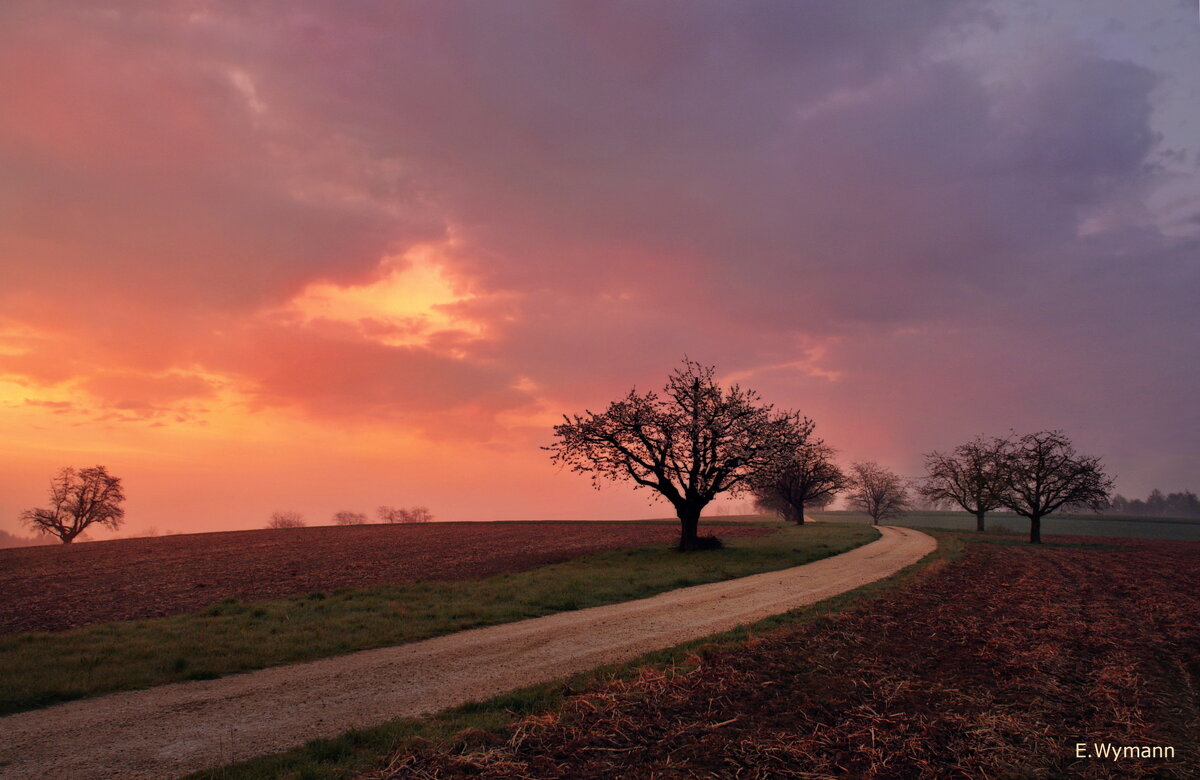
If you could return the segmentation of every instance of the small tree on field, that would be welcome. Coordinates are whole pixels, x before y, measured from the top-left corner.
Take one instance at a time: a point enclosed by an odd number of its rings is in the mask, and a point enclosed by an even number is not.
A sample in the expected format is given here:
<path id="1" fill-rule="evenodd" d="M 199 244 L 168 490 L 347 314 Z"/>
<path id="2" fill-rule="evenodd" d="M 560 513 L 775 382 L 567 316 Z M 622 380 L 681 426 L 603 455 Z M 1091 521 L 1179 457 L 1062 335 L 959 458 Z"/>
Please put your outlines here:
<path id="1" fill-rule="evenodd" d="M 99 525 L 115 530 L 121 526 L 125 513 L 121 505 L 125 499 L 119 478 L 109 475 L 103 465 L 77 470 L 66 466 L 50 481 L 50 507 L 24 510 L 19 517 L 23 523 L 39 533 L 58 536 L 64 544 L 70 543 L 91 525 Z"/>
<path id="2" fill-rule="evenodd" d="M 910 509 L 910 503 L 907 483 L 902 477 L 872 461 L 855 463 L 851 466 L 849 491 L 847 496 L 850 506 L 869 515 L 874 525 L 901 516 Z"/>
<path id="3" fill-rule="evenodd" d="M 1010 442 L 1006 439 L 996 438 L 986 439 L 980 436 L 955 448 L 952 453 L 946 454 L 936 451 L 925 456 L 926 476 L 917 491 L 935 506 L 957 506 L 974 515 L 977 521 L 977 532 L 985 531 L 985 514 L 1002 506 L 1002 498 L 1006 485 L 1004 466 L 1004 454 Z"/>
<path id="4" fill-rule="evenodd" d="M 641 394 L 634 389 L 600 413 L 567 416 L 554 430 L 557 441 L 548 448 L 553 462 L 569 467 L 572 471 L 590 474 L 597 489 L 604 480 L 633 482 L 636 488 L 649 488 L 670 501 L 681 523 L 679 550 L 688 551 L 707 546 L 697 536 L 701 510 L 719 493 L 749 490 L 752 477 L 780 467 L 790 454 L 805 443 L 812 423 L 794 413 L 776 413 L 753 392 L 734 386 L 724 390 L 714 381 L 714 369 L 686 359 L 669 377 L 662 395 L 652 392 Z"/>
<path id="5" fill-rule="evenodd" d="M 277 511 L 272 514 L 267 527 L 273 529 L 282 529 L 297 528 L 306 526 L 306 522 L 301 513 L 293 511 Z"/>
<path id="6" fill-rule="evenodd" d="M 844 490 L 849 484 L 847 476 L 833 461 L 835 450 L 820 440 L 814 440 L 798 447 L 780 470 L 762 476 L 754 481 L 755 505 L 761 509 L 779 513 L 786 519 L 800 524 L 804 524 L 804 509 L 809 506 L 824 506 L 831 502 L 836 494 Z"/>
<path id="7" fill-rule="evenodd" d="M 1030 520 L 1030 543 L 1041 543 L 1040 533 L 1041 519 L 1061 508 L 1085 508 L 1100 511 L 1107 507 L 1114 483 L 1104 471 L 1100 458 L 1078 454 L 1069 438 L 1058 429 L 1024 435 L 1005 449 L 1003 463 L 1006 485 L 1002 495 L 1003 505 Z"/>
<path id="8" fill-rule="evenodd" d="M 338 511 L 333 517 L 334 523 L 341 526 L 358 525 L 366 524 L 368 521 L 367 514 L 349 511 Z"/>

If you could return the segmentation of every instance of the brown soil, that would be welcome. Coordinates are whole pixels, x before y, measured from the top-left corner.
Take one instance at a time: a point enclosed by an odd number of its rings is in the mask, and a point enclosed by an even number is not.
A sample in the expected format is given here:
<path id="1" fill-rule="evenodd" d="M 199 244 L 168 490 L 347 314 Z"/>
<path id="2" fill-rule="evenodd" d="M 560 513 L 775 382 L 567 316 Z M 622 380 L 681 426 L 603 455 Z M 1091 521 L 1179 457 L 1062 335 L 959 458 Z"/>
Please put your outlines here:
<path id="1" fill-rule="evenodd" d="M 909 529 L 883 528 L 883 538 L 840 555 L 790 569 L 667 592 L 647 599 L 551 615 L 541 618 L 468 631 L 410 644 L 201 682 L 175 684 L 71 703 L 0 718 L 0 774 L 7 778 L 163 778 L 279 750 L 395 718 L 419 715 L 642 655 L 820 600 L 895 572 L 933 550 L 935 541 Z M 622 776 L 618 773 L 575 773 L 579 777 Z"/>
<path id="2" fill-rule="evenodd" d="M 227 597 L 245 601 L 275 599 L 346 587 L 366 587 L 426 580 L 453 580 L 484 577 L 536 567 L 610 549 L 671 543 L 678 538 L 678 529 L 669 524 L 601 523 L 438 523 L 407 525 L 374 525 L 208 533 L 0 550 L 0 634 L 29 631 L 57 631 L 102 622 L 151 618 L 196 612 Z M 727 537 L 768 534 L 761 526 L 704 524 L 704 531 Z"/>
<path id="3" fill-rule="evenodd" d="M 629 683 L 616 682 L 570 700 L 563 710 L 530 718 L 488 746 L 400 753 L 378 778 L 482 777 L 698 777 L 1017 778 L 1200 777 L 1200 543 L 1108 540 L 1118 548 L 1033 547 L 981 542 L 970 545 L 964 559 L 923 574 L 902 591 L 845 614 L 779 632 L 745 646 L 709 653 L 694 670 L 672 674 L 649 671 Z M 1099 742 L 1123 746 L 1173 746 L 1175 759 L 1076 758 L 1078 743 L 1087 751 Z"/>

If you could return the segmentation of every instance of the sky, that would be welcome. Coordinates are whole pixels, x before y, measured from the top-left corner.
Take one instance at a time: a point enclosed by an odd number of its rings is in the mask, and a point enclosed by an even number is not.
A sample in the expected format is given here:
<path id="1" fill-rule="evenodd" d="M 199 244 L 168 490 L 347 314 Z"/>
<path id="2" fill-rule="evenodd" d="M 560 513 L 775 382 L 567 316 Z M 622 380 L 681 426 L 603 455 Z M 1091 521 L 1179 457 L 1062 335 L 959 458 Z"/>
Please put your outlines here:
<path id="1" fill-rule="evenodd" d="M 20 532 L 19 511 L 43 503 L 49 478 L 59 467 L 102 464 L 125 481 L 128 534 L 262 527 L 273 510 L 295 510 L 322 524 L 336 511 L 425 504 L 439 520 L 587 519 L 665 516 L 670 508 L 621 483 L 593 491 L 587 478 L 557 469 L 543 450 L 562 414 L 599 409 L 631 388 L 656 389 L 686 354 L 776 405 L 806 413 L 844 461 L 872 459 L 915 478 L 925 453 L 983 434 L 1063 428 L 1082 452 L 1101 455 L 1126 496 L 1200 487 L 1200 17 L 1193 1 L 851 2 L 130 2 L 6 0 L 0 16 L 0 531 Z"/>

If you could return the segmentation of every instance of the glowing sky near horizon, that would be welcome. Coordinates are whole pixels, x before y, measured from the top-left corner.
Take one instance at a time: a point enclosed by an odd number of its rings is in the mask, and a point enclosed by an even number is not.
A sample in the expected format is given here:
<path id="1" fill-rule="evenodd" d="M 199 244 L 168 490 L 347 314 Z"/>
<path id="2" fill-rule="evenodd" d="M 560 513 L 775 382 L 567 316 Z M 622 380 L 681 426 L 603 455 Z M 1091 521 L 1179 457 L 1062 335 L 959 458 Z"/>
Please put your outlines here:
<path id="1" fill-rule="evenodd" d="M 633 386 L 655 388 L 686 353 L 781 406 L 803 410 L 846 461 L 870 458 L 915 477 L 923 453 L 981 434 L 1063 427 L 1083 451 L 1103 455 L 1126 495 L 1200 487 L 1200 23 L 1194 2 L 830 3 L 57 2 L 10 1 L 0 8 L 0 531 L 19 532 L 18 511 L 43 502 L 48 478 L 59 466 L 103 464 L 126 481 L 129 533 L 260 527 L 273 509 L 296 509 L 318 524 L 338 510 L 422 504 L 446 520 L 663 516 L 667 508 L 620 484 L 595 492 L 584 478 L 556 470 L 541 449 L 562 413 L 598 408 Z"/>

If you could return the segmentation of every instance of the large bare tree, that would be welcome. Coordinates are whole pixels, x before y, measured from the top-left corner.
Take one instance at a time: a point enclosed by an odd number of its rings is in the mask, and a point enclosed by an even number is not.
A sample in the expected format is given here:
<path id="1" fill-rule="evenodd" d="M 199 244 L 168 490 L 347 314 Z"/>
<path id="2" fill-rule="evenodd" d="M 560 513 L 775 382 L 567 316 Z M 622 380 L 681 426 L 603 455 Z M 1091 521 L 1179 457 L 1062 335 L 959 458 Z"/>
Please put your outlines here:
<path id="1" fill-rule="evenodd" d="M 977 532 L 985 531 L 985 514 L 1002 506 L 1002 498 L 1006 485 L 1004 470 L 1004 454 L 1010 443 L 1008 439 L 978 437 L 956 447 L 951 453 L 933 452 L 925 456 L 926 475 L 918 489 L 919 494 L 936 506 L 957 506 L 976 516 Z"/>
<path id="2" fill-rule="evenodd" d="M 1078 454 L 1069 438 L 1060 429 L 1023 435 L 1006 449 L 1003 460 L 1006 486 L 1002 494 L 1003 505 L 1030 520 L 1030 543 L 1041 543 L 1040 531 L 1042 518 L 1062 508 L 1102 510 L 1108 506 L 1114 482 L 1105 472 L 1100 458 Z"/>
<path id="3" fill-rule="evenodd" d="M 755 505 L 762 509 L 780 513 L 786 519 L 800 524 L 804 524 L 804 511 L 807 506 L 824 506 L 849 485 L 848 477 L 833 461 L 835 450 L 820 439 L 810 441 L 795 450 L 780 469 L 754 480 Z"/>
<path id="4" fill-rule="evenodd" d="M 752 390 L 717 385 L 713 368 L 687 359 L 670 375 L 661 396 L 655 392 L 639 393 L 634 389 L 600 413 L 567 416 L 554 430 L 557 441 L 547 448 L 553 461 L 580 473 L 590 474 L 597 489 L 603 480 L 633 482 L 636 488 L 649 488 L 669 500 L 681 524 L 679 548 L 684 551 L 702 548 L 697 529 L 702 510 L 718 493 L 747 491 L 753 476 L 779 468 L 794 451 L 806 442 L 812 423 L 794 412 L 776 412 Z"/>
<path id="5" fill-rule="evenodd" d="M 910 509 L 910 501 L 906 479 L 870 460 L 852 464 L 850 472 L 850 484 L 847 499 L 850 506 L 869 515 L 874 524 L 893 519 L 902 515 Z"/>
<path id="6" fill-rule="evenodd" d="M 125 499 L 120 478 L 111 476 L 102 465 L 77 470 L 72 467 L 64 467 L 52 478 L 49 493 L 50 507 L 25 510 L 20 517 L 25 524 L 40 533 L 58 536 L 64 544 L 70 543 L 89 526 L 98 525 L 115 530 L 122 524 L 125 512 L 121 505 Z"/>

